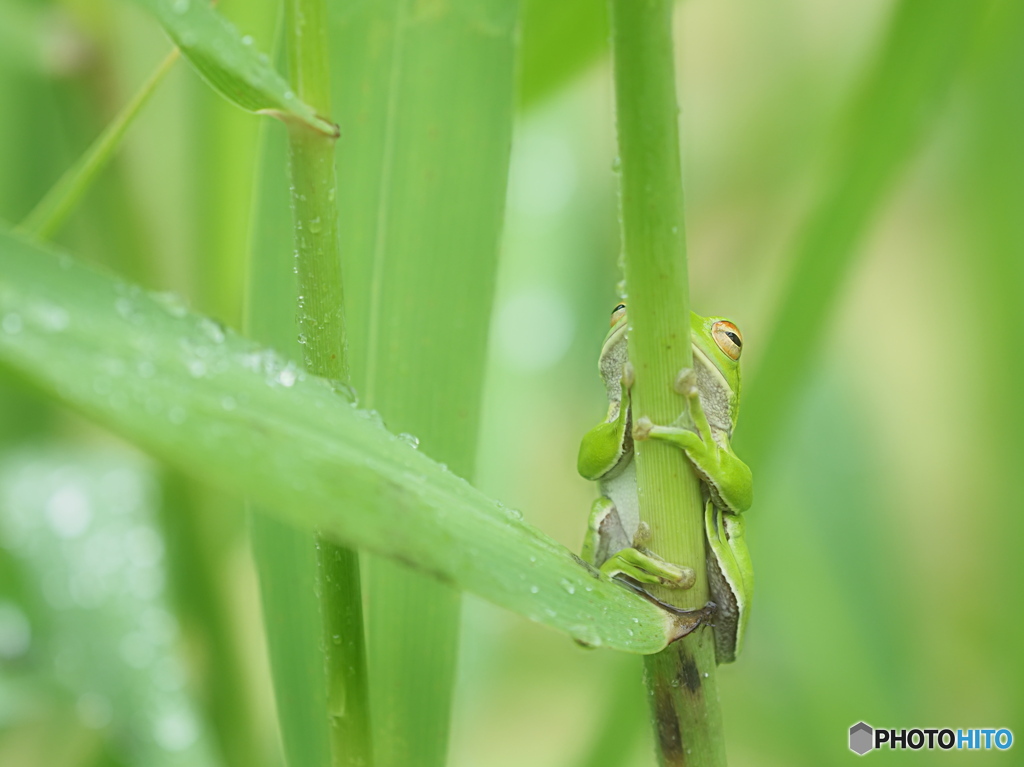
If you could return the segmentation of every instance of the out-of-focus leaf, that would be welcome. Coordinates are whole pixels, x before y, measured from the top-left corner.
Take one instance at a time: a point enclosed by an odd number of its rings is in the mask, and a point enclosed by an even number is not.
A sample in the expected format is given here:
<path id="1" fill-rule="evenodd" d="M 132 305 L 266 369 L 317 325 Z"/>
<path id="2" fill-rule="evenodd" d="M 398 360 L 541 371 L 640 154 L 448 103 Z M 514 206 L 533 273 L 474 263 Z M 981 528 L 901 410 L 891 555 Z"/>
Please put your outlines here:
<path id="1" fill-rule="evenodd" d="M 1024 622 L 1017 611 L 1002 610 L 1002 604 L 1018 604 L 1024 596 L 1024 571 L 1018 548 L 1024 534 L 1024 520 L 1019 513 L 1024 497 L 1024 490 L 1017 478 L 1024 458 L 1024 444 L 1019 437 L 1024 426 L 1024 406 L 1018 390 L 1024 373 L 1024 357 L 1018 348 L 1024 335 L 1024 258 L 1024 217 L 1020 216 L 1024 203 L 1024 103 L 1018 91 L 1024 72 L 1024 6 L 1012 0 L 1001 0 L 990 18 L 978 62 L 971 73 L 972 89 L 965 114 L 969 114 L 970 141 L 957 190 L 974 234 L 969 259 L 964 263 L 978 284 L 972 292 L 966 285 L 964 306 L 958 310 L 968 317 L 983 318 L 984 327 L 998 330 L 974 333 L 981 360 L 997 360 L 997 375 L 985 375 L 989 388 L 983 396 L 971 395 L 978 406 L 976 442 L 966 441 L 965 451 L 983 442 L 985 468 L 977 507 L 992 510 L 986 513 L 984 562 L 975 574 L 979 587 L 970 627 L 986 640 L 985 649 L 1007 691 L 997 699 L 1010 718 L 1024 713 L 1024 662 L 1017 650 L 1024 640 Z"/>
<path id="2" fill-rule="evenodd" d="M 268 56 L 255 47 L 252 37 L 240 35 L 237 29 L 204 0 L 135 0 L 158 19 L 167 33 L 204 79 L 216 90 L 239 107 L 254 112 L 271 114 L 286 121 L 303 123 L 315 130 L 330 135 L 336 135 L 336 128 L 328 121 L 317 115 L 314 109 L 300 100 L 288 84 L 271 65 Z"/>
<path id="3" fill-rule="evenodd" d="M 606 0 L 523 0 L 522 5 L 519 100 L 523 107 L 532 106 L 556 90 L 608 51 L 608 12 Z"/>
<path id="4" fill-rule="evenodd" d="M 0 361 L 110 428 L 223 489 L 258 501 L 287 521 L 390 558 L 592 644 L 638 653 L 657 652 L 679 633 L 680 619 L 585 565 L 574 554 L 522 520 L 521 515 L 492 500 L 385 429 L 374 414 L 357 409 L 327 381 L 303 374 L 296 366 L 188 310 L 175 298 L 150 294 L 8 234 L 0 233 Z"/>
<path id="5" fill-rule="evenodd" d="M 43 69 L 44 63 L 40 43 L 46 31 L 46 24 L 43 13 L 36 7 L 26 4 L 7 2 L 0 4 L 0 64 L 16 69 L 35 71 Z"/>
<path id="6" fill-rule="evenodd" d="M 195 706 L 187 692 L 187 671 L 177 652 L 179 627 L 168 607 L 163 544 L 154 520 L 158 489 L 152 468 L 131 453 L 92 450 L 88 453 L 33 451 L 6 454 L 0 465 L 0 532 L 5 546 L 33 575 L 49 607 L 47 640 L 35 637 L 27 621 L 19 639 L 16 606 L 0 604 L 0 663 L 15 650 L 47 658 L 53 682 L 68 691 L 85 729 L 105 731 L 128 762 L 165 767 L 176 765 L 212 766 L 216 763 Z"/>
<path id="7" fill-rule="evenodd" d="M 803 389 L 809 367 L 820 352 L 832 310 L 869 225 L 902 168 L 921 145 L 991 4 L 983 0 L 966 4 L 957 0 L 903 0 L 894 10 L 888 30 L 834 137 L 819 194 L 795 244 L 791 272 L 779 302 L 779 313 L 764 347 L 763 361 L 744 400 L 744 422 L 737 434 L 739 450 L 756 470 L 777 437 L 779 425 L 788 418 Z"/>

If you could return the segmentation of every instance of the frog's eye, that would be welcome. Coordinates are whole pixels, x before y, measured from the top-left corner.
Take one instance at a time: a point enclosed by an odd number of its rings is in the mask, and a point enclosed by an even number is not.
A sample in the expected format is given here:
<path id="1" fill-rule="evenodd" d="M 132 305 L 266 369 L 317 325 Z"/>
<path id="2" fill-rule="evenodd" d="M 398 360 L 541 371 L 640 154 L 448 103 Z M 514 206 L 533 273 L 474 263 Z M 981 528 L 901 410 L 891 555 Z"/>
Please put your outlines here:
<path id="1" fill-rule="evenodd" d="M 713 324 L 711 331 L 713 338 L 719 347 L 727 356 L 733 360 L 738 360 L 741 354 L 743 342 L 741 334 L 739 330 L 733 323 L 726 321 L 718 321 Z"/>
<path id="2" fill-rule="evenodd" d="M 619 303 L 613 310 L 610 320 L 610 326 L 614 327 L 619 320 L 626 314 L 626 305 L 623 303 Z"/>

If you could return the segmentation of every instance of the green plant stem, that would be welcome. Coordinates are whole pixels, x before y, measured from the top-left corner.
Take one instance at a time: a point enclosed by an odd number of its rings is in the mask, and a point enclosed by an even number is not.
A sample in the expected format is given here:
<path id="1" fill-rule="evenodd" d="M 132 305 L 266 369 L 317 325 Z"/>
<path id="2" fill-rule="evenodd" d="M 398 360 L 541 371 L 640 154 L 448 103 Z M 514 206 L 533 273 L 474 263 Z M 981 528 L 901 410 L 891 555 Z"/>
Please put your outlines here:
<path id="1" fill-rule="evenodd" d="M 176 47 L 165 58 L 132 99 L 99 136 L 76 163 L 70 167 L 25 218 L 18 227 L 18 231 L 42 240 L 50 239 L 59 229 L 82 196 L 113 157 L 125 133 L 179 57 L 179 52 Z"/>
<path id="2" fill-rule="evenodd" d="M 630 358 L 636 373 L 633 412 L 664 424 L 673 423 L 685 408 L 684 398 L 673 389 L 679 371 L 692 365 L 687 274 L 672 35 L 672 0 L 610 0 L 621 183 L 622 222 L 630 321 L 629 338 Z M 710 628 L 701 628 L 646 661 L 647 681 L 662 765 L 722 765 L 725 761 Z M 667 560 L 692 566 L 698 576 L 694 588 L 684 591 L 664 591 L 658 596 L 679 607 L 696 608 L 706 604 L 705 539 L 699 483 L 688 462 L 674 446 L 637 441 L 636 454 L 641 518 L 651 526 L 651 549 Z"/>
<path id="3" fill-rule="evenodd" d="M 335 139 L 299 126 L 292 126 L 289 136 L 293 212 L 298 280 L 298 321 L 305 365 L 314 374 L 347 383 L 348 375 L 339 225 L 336 201 Z M 286 4 L 289 62 L 295 87 L 301 97 L 309 100 L 321 114 L 329 113 L 330 95 L 325 9 L 323 0 L 291 0 Z"/>
<path id="4" fill-rule="evenodd" d="M 348 371 L 341 266 L 341 251 L 335 179 L 335 138 L 313 130 L 302 124 L 292 123 L 289 135 L 298 284 L 298 324 L 305 365 L 310 372 L 347 385 Z M 334 765 L 371 765 L 372 759 L 362 601 L 358 553 L 318 533 L 316 542 L 318 557 L 317 579 L 323 629 L 332 761 Z M 330 114 L 330 85 L 326 3 L 322 0 L 289 0 L 286 4 L 286 24 L 290 70 L 298 97 L 313 107 L 321 117 Z"/>

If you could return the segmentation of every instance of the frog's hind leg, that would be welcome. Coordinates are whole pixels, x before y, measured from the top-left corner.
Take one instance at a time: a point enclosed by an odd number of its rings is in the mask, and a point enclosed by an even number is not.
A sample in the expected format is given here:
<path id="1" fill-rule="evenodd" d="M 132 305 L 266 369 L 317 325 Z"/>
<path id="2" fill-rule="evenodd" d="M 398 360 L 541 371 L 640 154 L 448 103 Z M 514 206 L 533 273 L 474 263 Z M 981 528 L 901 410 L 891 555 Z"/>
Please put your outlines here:
<path id="1" fill-rule="evenodd" d="M 692 568 L 679 566 L 666 562 L 644 549 L 636 548 L 624 528 L 614 502 L 605 496 L 594 501 L 582 550 L 582 558 L 612 577 L 622 575 L 642 584 L 657 584 L 673 588 L 691 588 L 695 579 Z"/>
<path id="2" fill-rule="evenodd" d="M 692 568 L 673 564 L 665 561 L 648 551 L 641 549 L 631 547 L 620 550 L 600 566 L 601 571 L 613 577 L 622 575 L 643 584 L 661 585 L 670 588 L 686 589 L 694 586 L 695 576 Z"/>
<path id="3" fill-rule="evenodd" d="M 596 567 L 600 567 L 619 549 L 629 546 L 631 542 L 624 529 L 614 503 L 607 496 L 596 499 L 592 507 L 587 530 L 582 549 L 582 559 Z"/>
<path id="4" fill-rule="evenodd" d="M 718 607 L 714 622 L 715 630 L 716 657 L 719 664 L 732 662 L 741 651 L 754 584 L 752 569 L 748 550 L 744 538 L 745 523 L 742 516 L 730 514 L 717 507 L 709 499 L 705 509 L 705 518 L 707 557 L 707 573 L 711 597 Z"/>

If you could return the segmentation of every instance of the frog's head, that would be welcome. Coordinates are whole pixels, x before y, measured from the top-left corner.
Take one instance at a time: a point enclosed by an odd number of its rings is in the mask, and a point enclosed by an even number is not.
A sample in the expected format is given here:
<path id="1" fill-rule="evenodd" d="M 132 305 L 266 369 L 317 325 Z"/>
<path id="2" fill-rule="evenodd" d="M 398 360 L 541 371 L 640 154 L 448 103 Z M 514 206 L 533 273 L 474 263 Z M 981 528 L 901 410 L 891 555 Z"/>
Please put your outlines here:
<path id="1" fill-rule="evenodd" d="M 694 365 L 701 404 L 711 426 L 730 434 L 735 426 L 738 416 L 740 385 L 739 361 L 743 345 L 742 336 L 737 326 L 727 319 L 714 317 L 706 318 L 691 312 L 691 330 Z"/>
<path id="2" fill-rule="evenodd" d="M 628 360 L 628 353 L 626 341 L 627 324 L 626 307 L 625 303 L 619 303 L 613 310 L 610 321 L 610 328 L 603 343 L 599 359 L 599 371 L 602 379 L 605 384 L 609 401 L 614 402 L 621 400 L 621 381 L 624 366 Z"/>
<path id="3" fill-rule="evenodd" d="M 731 434 L 738 417 L 740 386 L 739 360 L 742 349 L 742 336 L 737 326 L 727 318 L 706 318 L 691 312 L 691 331 L 694 366 L 701 403 L 711 425 L 721 431 Z M 617 403 L 621 398 L 621 380 L 624 366 L 628 360 L 626 337 L 628 324 L 625 303 L 620 303 L 613 310 L 610 321 L 610 329 L 604 340 L 599 361 L 599 370 L 606 387 L 609 400 Z"/>

